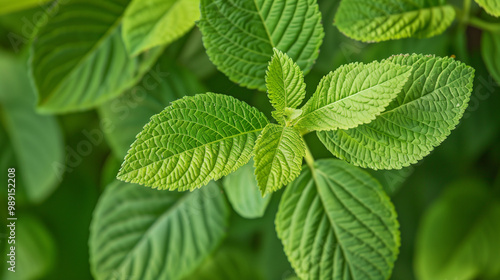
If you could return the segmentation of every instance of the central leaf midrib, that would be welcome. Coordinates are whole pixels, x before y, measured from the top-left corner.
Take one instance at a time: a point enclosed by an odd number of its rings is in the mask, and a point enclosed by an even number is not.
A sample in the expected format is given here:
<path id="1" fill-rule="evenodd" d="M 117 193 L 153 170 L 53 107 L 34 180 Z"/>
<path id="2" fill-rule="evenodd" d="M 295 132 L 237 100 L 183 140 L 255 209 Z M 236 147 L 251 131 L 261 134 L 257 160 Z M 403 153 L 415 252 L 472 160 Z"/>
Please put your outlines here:
<path id="1" fill-rule="evenodd" d="M 271 43 L 272 48 L 275 48 L 275 45 L 272 38 L 271 33 L 270 33 L 265 21 L 263 17 L 262 16 L 260 9 L 258 5 L 257 0 L 253 0 L 253 2 L 255 6 L 257 13 L 258 14 L 264 28 L 268 37 L 269 41 L 270 45 Z"/>

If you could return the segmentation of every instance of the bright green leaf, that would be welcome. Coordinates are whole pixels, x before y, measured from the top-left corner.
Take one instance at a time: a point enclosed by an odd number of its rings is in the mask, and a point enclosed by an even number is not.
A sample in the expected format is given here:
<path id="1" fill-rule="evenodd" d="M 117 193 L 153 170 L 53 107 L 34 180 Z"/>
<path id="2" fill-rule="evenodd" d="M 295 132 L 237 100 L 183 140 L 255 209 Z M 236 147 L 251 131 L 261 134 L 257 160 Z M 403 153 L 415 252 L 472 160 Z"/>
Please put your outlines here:
<path id="1" fill-rule="evenodd" d="M 500 2 L 497 0 L 475 0 L 486 12 L 496 17 L 500 17 Z"/>
<path id="2" fill-rule="evenodd" d="M 285 109 L 292 110 L 298 107 L 302 102 L 306 93 L 306 86 L 302 71 L 298 65 L 289 57 L 285 54 L 274 48 L 274 55 L 269 65 L 266 75 L 266 85 L 270 102 L 276 110 L 272 112 L 273 117 L 281 124 L 285 124 L 293 116 L 289 116 L 285 111 Z"/>
<path id="3" fill-rule="evenodd" d="M 172 280 L 181 279 L 194 271 L 218 246 L 226 235 L 226 230 L 228 226 L 229 208 L 222 193 L 216 184 L 212 182 L 205 188 L 191 192 L 181 193 L 155 190 L 137 185 L 116 181 L 106 188 L 96 207 L 90 229 L 90 259 L 93 276 L 98 280 L 105 279 L 135 279 L 148 280 L 167 279 Z"/>
<path id="4" fill-rule="evenodd" d="M 290 58 L 294 60 L 305 73 L 309 71 L 318 55 L 318 51 L 324 34 L 321 22 L 321 17 L 316 0 L 294 0 L 290 1 L 280 0 L 256 0 L 252 1 L 244 0 L 201 0 L 201 19 L 199 23 L 207 53 L 214 64 L 233 81 L 249 88 L 265 91 L 265 77 L 267 66 L 275 48 L 287 53 Z"/>
<path id="5" fill-rule="evenodd" d="M 297 126 L 309 130 L 332 130 L 353 128 L 361 124 L 368 123 L 375 119 L 401 91 L 411 72 L 411 67 L 401 66 L 386 62 L 373 62 L 368 64 L 356 63 L 345 65 L 340 67 L 323 78 L 320 82 L 315 93 L 302 108 L 302 115 L 297 121 Z"/>
<path id="6" fill-rule="evenodd" d="M 224 189 L 233 208 L 240 216 L 250 219 L 259 218 L 263 216 L 270 201 L 272 195 L 269 195 L 264 198 L 261 196 L 255 175 L 254 176 L 255 171 L 253 159 L 249 161 L 249 162 L 234 172 L 225 177 L 223 181 Z"/>
<path id="7" fill-rule="evenodd" d="M 370 123 L 359 126 L 353 129 L 324 132 L 318 132 L 319 138 L 334 155 L 355 165 L 375 169 L 399 169 L 415 163 L 427 155 L 448 136 L 458 123 L 468 105 L 473 83 L 474 69 L 451 58 L 441 58 L 432 56 L 414 55 L 398 55 L 387 60 L 400 65 L 412 66 L 413 70 L 408 81 L 399 95 L 375 120 Z"/>
<path id="8" fill-rule="evenodd" d="M 51 2 L 54 0 L 15 0 L 17 1 L 9 0 L 0 0 L 0 15 L 12 13 L 32 8 L 42 6 L 49 2 Z"/>
<path id="9" fill-rule="evenodd" d="M 455 11 L 453 6 L 446 4 L 444 0 L 415 0 L 411 1 L 391 0 L 342 0 L 335 17 L 335 23 L 339 30 L 351 38 L 365 42 L 375 42 L 413 37 L 420 38 L 426 38 L 441 34 L 450 26 L 455 17 Z"/>
<path id="10" fill-rule="evenodd" d="M 134 141 L 136 136 L 143 128 L 145 124 L 149 121 L 151 116 L 160 112 L 172 102 L 187 95 L 193 95 L 205 91 L 204 89 L 193 75 L 185 69 L 165 62 L 169 57 L 160 58 L 160 63 L 145 74 L 141 82 L 126 93 L 100 106 L 98 111 L 102 122 L 104 131 L 107 139 L 115 155 L 120 159 L 124 158 L 131 145 Z"/>
<path id="11" fill-rule="evenodd" d="M 451 279 L 463 280 L 482 279 L 497 279 L 500 274 L 500 239 L 500 201 L 490 194 L 486 187 L 479 182 L 473 181 L 465 181 L 456 185 L 451 186 L 443 195 L 428 211 L 424 217 L 418 234 L 415 259 L 415 270 L 420 280 Z"/>
<path id="12" fill-rule="evenodd" d="M 481 45 L 481 51 L 484 62 L 489 72 L 496 81 L 500 84 L 500 32 L 496 33 L 489 32 L 484 30 L 482 34 Z"/>
<path id="13" fill-rule="evenodd" d="M 161 54 L 162 48 L 156 48 L 138 57 L 130 58 L 121 37 L 121 23 L 128 0 L 74 0 L 60 6 L 57 14 L 51 18 L 39 31 L 31 49 L 30 69 L 38 95 L 38 107 L 41 112 L 63 113 L 88 109 L 96 106 L 112 98 L 116 97 L 135 84 Z"/>
<path id="14" fill-rule="evenodd" d="M 294 180 L 300 173 L 302 166 L 302 160 L 305 155 L 305 144 L 298 130 L 294 128 L 281 126 L 274 124 L 268 124 L 255 143 L 255 173 L 259 187 L 263 196 L 267 194 L 275 191 Z"/>
<path id="15" fill-rule="evenodd" d="M 216 180 L 234 171 L 248 162 L 252 155 L 255 142 L 259 134 L 268 122 L 264 115 L 256 109 L 230 96 L 211 93 L 207 93 L 181 99 L 174 102 L 162 112 L 152 117 L 150 122 L 146 125 L 133 144 L 126 157 L 118 176 L 120 180 L 141 184 L 155 188 L 174 190 L 193 190 L 207 184 L 211 180 Z"/>
<path id="16" fill-rule="evenodd" d="M 18 164 L 22 177 L 18 185 L 22 185 L 26 192 L 28 199 L 33 202 L 38 203 L 46 199 L 58 186 L 64 172 L 64 152 L 62 135 L 56 119 L 52 116 L 39 115 L 35 111 L 36 96 L 30 86 L 30 82 L 23 64 L 24 62 L 0 53 L 0 72 L 3 73 L 0 77 L 0 125 L 4 124 Z"/>
<path id="17" fill-rule="evenodd" d="M 300 177 L 287 187 L 281 201 L 276 218 L 276 228 L 279 236 L 283 243 L 285 252 L 300 279 L 322 280 L 388 279 L 397 256 L 400 239 L 394 207 L 378 182 L 365 172 L 342 161 L 329 159 L 315 162 L 313 170 L 305 168 Z"/>
<path id="18" fill-rule="evenodd" d="M 169 44 L 179 38 L 192 28 L 200 16 L 199 8 L 200 0 L 169 0 L 165 1 L 159 0 L 133 0 L 127 8 L 123 20 L 123 38 L 128 50 L 132 55 L 136 55 L 149 49 L 157 46 Z"/>

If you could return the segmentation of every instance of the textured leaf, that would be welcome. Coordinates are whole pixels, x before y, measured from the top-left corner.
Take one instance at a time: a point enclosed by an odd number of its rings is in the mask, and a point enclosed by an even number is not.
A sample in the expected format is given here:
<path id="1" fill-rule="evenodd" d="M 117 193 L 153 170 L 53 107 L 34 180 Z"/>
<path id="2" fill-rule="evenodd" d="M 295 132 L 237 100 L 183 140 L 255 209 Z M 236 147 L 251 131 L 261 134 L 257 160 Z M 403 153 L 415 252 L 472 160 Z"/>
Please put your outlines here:
<path id="1" fill-rule="evenodd" d="M 133 0 L 127 8 L 123 20 L 123 38 L 128 50 L 131 54 L 136 55 L 153 47 L 161 45 L 166 45 L 178 39 L 192 28 L 200 16 L 199 8 L 200 0 L 169 0 L 165 1 L 157 0 Z"/>
<path id="2" fill-rule="evenodd" d="M 252 1 L 242 0 L 201 0 L 201 19 L 199 23 L 207 53 L 214 64 L 233 81 L 249 88 L 265 91 L 265 75 L 269 60 L 273 54 L 274 47 L 288 54 L 299 66 L 306 73 L 310 70 L 317 56 L 324 35 L 321 23 L 321 17 L 316 0 L 294 0 L 290 1 L 280 0 L 275 1 L 267 0 L 256 0 Z"/>
<path id="3" fill-rule="evenodd" d="M 155 190 L 131 184 L 116 181 L 107 187 L 96 207 L 91 225 L 90 240 L 90 260 L 94 277 L 98 280 L 109 279 L 139 279 L 143 280 L 170 279 L 174 280 L 183 278 L 193 272 L 216 248 L 225 236 L 228 225 L 229 209 L 224 197 L 216 184 L 212 182 L 205 188 L 192 192 L 181 193 Z"/>
<path id="4" fill-rule="evenodd" d="M 496 17 L 500 17 L 500 2 L 497 0 L 475 0 L 486 12 Z"/>
<path id="5" fill-rule="evenodd" d="M 14 151 L 16 160 L 22 178 L 18 184 L 23 186 L 30 201 L 38 203 L 44 200 L 53 192 L 60 182 L 63 170 L 53 166 L 64 166 L 64 152 L 62 135 L 56 119 L 52 116 L 45 116 L 37 114 L 34 109 L 36 97 L 30 86 L 30 82 L 26 70 L 23 66 L 24 61 L 20 61 L 0 53 L 0 72 L 3 73 L 0 77 L 0 125 L 4 125 Z M 13 162 L 9 163 L 13 168 Z"/>
<path id="6" fill-rule="evenodd" d="M 211 257 L 193 274 L 185 278 L 185 280 L 215 280 L 213 279 L 228 280 L 234 279 L 243 280 L 260 280 L 264 279 L 255 268 L 252 258 L 248 257 L 249 252 L 242 251 L 240 248 L 236 249 L 225 248 L 218 251 L 215 255 Z"/>
<path id="7" fill-rule="evenodd" d="M 453 6 L 449 5 L 443 0 L 415 0 L 411 1 L 391 0 L 342 0 L 335 17 L 335 23 L 341 32 L 352 38 L 365 42 L 375 42 L 412 37 L 423 38 L 431 37 L 442 33 L 450 26 L 455 17 L 455 11 Z"/>
<path id="8" fill-rule="evenodd" d="M 249 162 L 234 172 L 225 177 L 223 181 L 224 189 L 233 208 L 240 216 L 250 219 L 263 217 L 272 195 L 269 195 L 264 198 L 261 196 L 255 175 L 254 176 L 255 171 L 253 159 L 249 161 Z"/>
<path id="9" fill-rule="evenodd" d="M 55 241 L 52 235 L 45 225 L 37 218 L 27 213 L 23 213 L 21 222 L 16 222 L 16 243 L 4 246 L 6 250 L 5 255 L 10 253 L 9 247 L 12 245 L 16 247 L 16 271 L 13 273 L 5 267 L 2 279 L 7 280 L 17 280 L 44 279 L 54 266 L 56 258 L 56 249 Z M 29 269 L 22 269 L 22 267 L 29 267 Z M 8 261 L 7 255 L 4 260 Z"/>
<path id="10" fill-rule="evenodd" d="M 407 80 L 411 72 L 411 67 L 401 66 L 386 62 L 373 62 L 369 64 L 355 63 L 339 67 L 335 72 L 331 72 L 321 80 L 315 93 L 302 108 L 302 115 L 297 120 L 297 126 L 311 130 L 325 130 L 348 129 L 362 124 L 371 122 L 376 116 L 380 114 L 399 93 Z"/>
<path id="11" fill-rule="evenodd" d="M 398 224 L 394 207 L 378 182 L 365 172 L 342 161 L 329 159 L 315 162 L 313 170 L 305 168 L 300 177 L 287 187 L 281 201 L 276 218 L 276 228 L 279 236 L 283 243 L 285 252 L 297 274 L 302 279 L 328 280 L 345 279 L 389 279 L 398 252 L 399 238 Z"/>
<path id="12" fill-rule="evenodd" d="M 255 173 L 259 187 L 263 196 L 267 194 L 275 191 L 294 180 L 300 173 L 302 165 L 302 160 L 305 154 L 305 143 L 297 129 L 290 127 L 285 127 L 274 124 L 268 124 L 255 143 Z"/>
<path id="13" fill-rule="evenodd" d="M 500 239 L 500 201 L 490 194 L 485 186 L 475 181 L 465 181 L 459 184 L 451 186 L 435 204 L 428 210 L 423 219 L 417 238 L 415 270 L 421 280 L 448 279 L 466 280 L 473 279 L 497 279 L 500 275 Z"/>
<path id="14" fill-rule="evenodd" d="M 266 85 L 270 102 L 276 110 L 272 112 L 273 117 L 281 124 L 285 124 L 286 122 L 291 120 L 290 109 L 296 109 L 302 102 L 306 93 L 306 86 L 302 71 L 298 65 L 289 57 L 285 54 L 274 48 L 274 55 L 269 65 L 266 75 Z"/>
<path id="15" fill-rule="evenodd" d="M 486 66 L 489 72 L 494 79 L 500 84 L 500 33 L 494 33 L 486 31 L 483 31 L 482 35 L 481 44 L 481 50 L 483 59 Z"/>
<path id="16" fill-rule="evenodd" d="M 115 155 L 120 159 L 124 158 L 131 145 L 134 141 L 136 136 L 143 128 L 146 123 L 150 120 L 151 116 L 160 112 L 172 102 L 187 95 L 193 95 L 205 91 L 196 78 L 188 70 L 166 63 L 160 63 L 145 75 L 140 83 L 124 94 L 100 106 L 98 110 L 102 123 L 107 123 L 103 127 L 107 139 Z M 161 60 L 168 60 L 167 56 L 165 59 L 161 58 Z"/>
<path id="17" fill-rule="evenodd" d="M 471 94 L 474 74 L 474 69 L 451 58 L 441 58 L 432 56 L 414 55 L 398 55 L 387 60 L 400 65 L 408 65 L 413 67 L 413 71 L 403 89 L 397 98 L 393 100 L 383 113 L 370 123 L 359 126 L 353 129 L 324 132 L 318 132 L 319 138 L 334 155 L 355 165 L 376 169 L 398 169 L 415 163 L 427 155 L 446 138 L 457 125 L 467 106 Z"/>
<path id="18" fill-rule="evenodd" d="M 193 190 L 207 184 L 211 180 L 216 180 L 234 171 L 245 164 L 251 158 L 255 141 L 260 133 L 268 122 L 264 115 L 254 108 L 230 96 L 208 93 L 180 99 L 160 113 L 152 117 L 150 122 L 146 125 L 133 144 L 126 157 L 119 174 L 118 178 L 127 182 L 138 183 L 155 188 L 174 190 Z"/>
<path id="19" fill-rule="evenodd" d="M 59 7 L 59 11 L 40 29 L 31 49 L 30 69 L 38 95 L 38 106 L 40 111 L 60 113 L 89 109 L 119 95 L 136 83 L 161 53 L 162 49 L 158 48 L 138 57 L 130 58 L 121 37 L 121 22 L 128 0 L 73 0 Z"/>
<path id="20" fill-rule="evenodd" d="M 29 9 L 34 7 L 41 6 L 49 2 L 54 1 L 52 0 L 18 0 L 14 1 L 10 0 L 0 0 L 0 15 L 5 14 L 7 14 L 17 12 L 23 10 Z"/>

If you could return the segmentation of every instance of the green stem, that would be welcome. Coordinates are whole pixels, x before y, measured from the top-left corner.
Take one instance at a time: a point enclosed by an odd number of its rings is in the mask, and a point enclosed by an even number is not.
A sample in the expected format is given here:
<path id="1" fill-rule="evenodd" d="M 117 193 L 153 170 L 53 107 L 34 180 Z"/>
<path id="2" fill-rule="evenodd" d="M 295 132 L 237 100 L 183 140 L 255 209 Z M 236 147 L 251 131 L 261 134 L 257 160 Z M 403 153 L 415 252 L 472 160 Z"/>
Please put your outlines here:
<path id="1" fill-rule="evenodd" d="M 500 32 L 500 24 L 498 23 L 494 23 L 485 21 L 481 19 L 474 17 L 470 17 L 467 22 L 468 24 L 472 26 L 486 31 L 495 32 Z"/>
<path id="2" fill-rule="evenodd" d="M 305 145 L 306 151 L 305 155 L 305 159 L 306 163 L 313 172 L 314 169 L 314 161 L 315 161 L 313 156 L 308 147 L 306 143 Z"/>
<path id="3" fill-rule="evenodd" d="M 463 8 L 462 21 L 464 22 L 468 22 L 470 16 L 471 0 L 464 0 L 463 4 Z"/>

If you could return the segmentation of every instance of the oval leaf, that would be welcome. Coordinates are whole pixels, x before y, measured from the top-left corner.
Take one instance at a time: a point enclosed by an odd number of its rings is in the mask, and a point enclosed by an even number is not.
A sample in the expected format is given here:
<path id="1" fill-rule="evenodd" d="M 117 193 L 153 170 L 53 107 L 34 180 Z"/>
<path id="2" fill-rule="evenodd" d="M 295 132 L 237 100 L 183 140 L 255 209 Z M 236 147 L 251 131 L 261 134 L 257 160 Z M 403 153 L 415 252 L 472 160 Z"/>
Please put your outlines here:
<path id="1" fill-rule="evenodd" d="M 253 1 L 241 0 L 230 1 L 224 0 L 201 0 L 201 19 L 199 23 L 207 53 L 214 64 L 233 81 L 249 88 L 265 91 L 265 76 L 267 66 L 275 48 L 287 53 L 300 67 L 306 73 L 310 70 L 317 56 L 324 34 L 321 22 L 321 17 L 316 0 L 294 0 L 290 1 L 280 0 L 257 0 Z"/>
<path id="2" fill-rule="evenodd" d="M 481 41 L 481 51 L 484 62 L 489 72 L 494 79 L 500 84 L 500 32 L 492 33 L 494 32 L 483 31 Z"/>
<path id="3" fill-rule="evenodd" d="M 388 279 L 398 253 L 399 237 L 398 224 L 394 207 L 378 182 L 362 170 L 339 160 L 319 160 L 314 165 L 314 170 L 305 169 L 297 180 L 287 187 L 281 201 L 276 219 L 276 228 L 279 236 L 283 243 L 285 252 L 300 279 L 323 280 Z"/>
<path id="4" fill-rule="evenodd" d="M 130 58 L 121 37 L 120 27 L 124 11 L 129 1 L 125 0 L 74 0 L 60 6 L 57 14 L 49 20 L 47 24 L 41 27 L 31 48 L 30 71 L 39 96 L 38 101 L 39 110 L 43 112 L 60 113 L 89 109 L 121 94 L 125 90 L 135 84 L 161 53 L 162 49 L 158 48 L 138 57 Z"/>
<path id="5" fill-rule="evenodd" d="M 216 180 L 234 171 L 245 164 L 251 158 L 255 141 L 260 133 L 268 122 L 264 115 L 256 109 L 230 96 L 211 93 L 207 93 L 181 99 L 174 102 L 162 112 L 152 117 L 150 122 L 146 125 L 133 144 L 127 155 L 118 175 L 119 179 L 128 182 L 137 183 L 156 188 L 174 190 L 193 190 L 207 184 L 211 180 Z"/>
<path id="6" fill-rule="evenodd" d="M 149 49 L 161 45 L 166 45 L 178 39 L 191 29 L 200 16 L 199 7 L 200 0 L 169 0 L 165 1 L 159 0 L 133 0 L 128 7 L 125 13 L 123 21 L 123 38 L 128 50 L 132 55 L 136 55 Z"/>
<path id="7" fill-rule="evenodd" d="M 297 126 L 309 130 L 325 130 L 348 129 L 362 124 L 371 122 L 376 116 L 380 114 L 399 93 L 407 80 L 411 72 L 411 67 L 401 66 L 386 62 L 373 62 L 369 64 L 355 63 L 341 66 L 335 72 L 331 72 L 321 80 L 314 94 L 303 107 L 301 117 L 297 119 Z"/>
<path id="8" fill-rule="evenodd" d="M 335 17 L 335 23 L 341 32 L 354 39 L 366 42 L 375 42 L 413 37 L 422 38 L 431 37 L 442 33 L 450 26 L 455 17 L 455 11 L 452 5 L 445 5 L 445 1 L 441 0 L 416 0 L 412 1 L 390 0 L 342 0 Z"/>
<path id="9" fill-rule="evenodd" d="M 272 196 L 270 194 L 264 198 L 261 196 L 255 175 L 254 161 L 250 160 L 249 162 L 234 172 L 225 177 L 223 181 L 224 189 L 233 208 L 240 216 L 250 219 L 259 218 L 263 216 Z"/>
<path id="10" fill-rule="evenodd" d="M 181 193 L 155 190 L 131 184 L 116 181 L 107 187 L 96 207 L 91 225 L 90 240 L 90 260 L 94 277 L 99 280 L 104 279 L 139 279 L 146 280 L 169 279 L 173 280 L 181 279 L 190 274 L 215 250 L 225 236 L 228 225 L 229 209 L 224 197 L 215 183 L 211 183 L 205 188 L 193 192 Z"/>
<path id="11" fill-rule="evenodd" d="M 318 132 L 318 136 L 325 146 L 337 157 L 359 166 L 374 169 L 399 169 L 415 163 L 427 155 L 446 138 L 458 123 L 468 105 L 473 83 L 474 69 L 451 58 L 441 58 L 432 56 L 414 55 L 398 55 L 387 60 L 400 65 L 413 66 L 412 74 L 397 98 L 371 123 L 362 125 L 352 129 L 323 132 Z"/>

